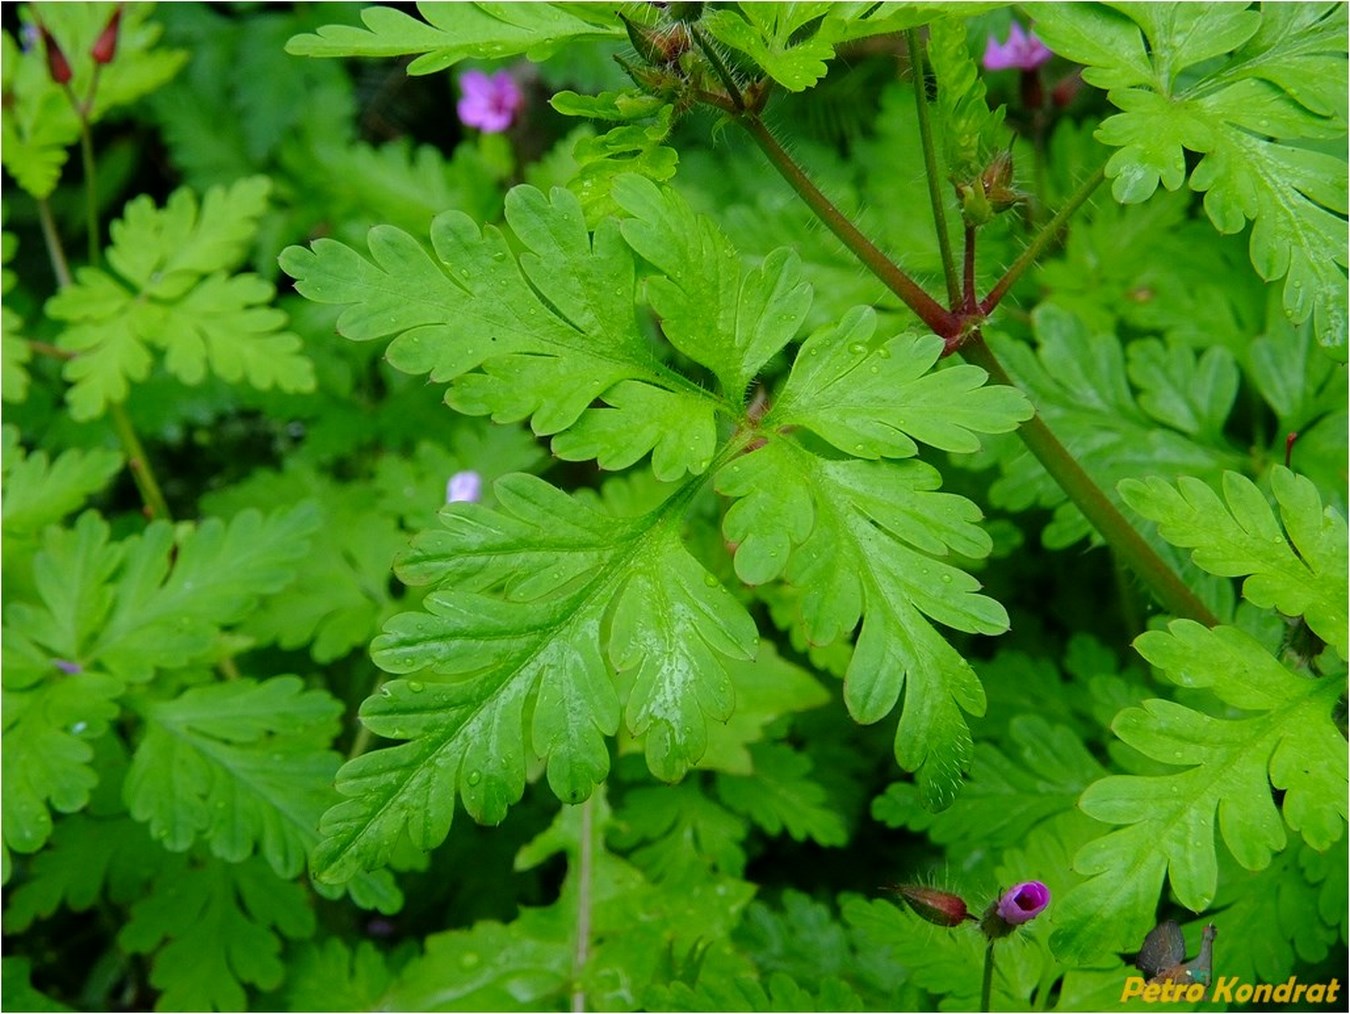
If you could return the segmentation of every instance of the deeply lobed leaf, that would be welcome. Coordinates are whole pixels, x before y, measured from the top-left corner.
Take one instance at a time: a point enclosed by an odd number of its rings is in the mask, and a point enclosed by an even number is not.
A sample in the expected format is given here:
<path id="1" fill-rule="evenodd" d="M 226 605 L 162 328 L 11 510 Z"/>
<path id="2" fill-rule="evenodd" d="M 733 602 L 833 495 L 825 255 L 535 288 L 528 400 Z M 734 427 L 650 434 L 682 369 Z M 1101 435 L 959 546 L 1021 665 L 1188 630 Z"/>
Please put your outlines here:
<path id="1" fill-rule="evenodd" d="M 1180 685 L 1207 687 L 1226 703 L 1255 713 L 1251 718 L 1221 719 L 1170 701 L 1152 700 L 1121 712 L 1112 726 L 1123 741 L 1153 760 L 1183 768 L 1173 773 L 1108 776 L 1088 788 L 1079 804 L 1091 817 L 1124 826 L 1085 846 L 1074 860 L 1075 869 L 1091 878 L 1059 904 L 1055 947 L 1067 960 L 1081 960 L 1104 951 L 1128 949 L 1153 925 L 1155 902 L 1165 874 L 1183 905 L 1198 912 L 1213 903 L 1219 881 L 1214 839 L 1215 823 L 1234 858 L 1246 869 L 1261 870 L 1286 843 L 1285 822 L 1316 848 L 1326 848 L 1345 832 L 1346 761 L 1344 741 L 1331 721 L 1331 709 L 1343 686 L 1335 678 L 1307 679 L 1285 670 L 1253 637 L 1231 626 L 1208 629 L 1191 621 L 1177 620 L 1165 631 L 1150 631 L 1136 640 L 1138 651 Z M 1285 793 L 1281 810 L 1271 796 L 1271 785 Z"/>
<path id="2" fill-rule="evenodd" d="M 522 794 L 527 756 L 547 758 L 549 784 L 564 801 L 580 802 L 609 771 L 605 737 L 617 731 L 622 702 L 606 661 L 625 674 L 627 723 L 634 732 L 645 732 L 649 763 L 660 776 L 677 779 L 706 749 L 705 719 L 729 714 L 729 682 L 722 658 L 751 658 L 757 637 L 749 615 L 682 548 L 675 528 L 689 493 L 678 494 L 649 514 L 626 520 L 592 511 L 537 478 L 516 474 L 496 483 L 497 512 L 475 504 L 455 504 L 441 515 L 448 531 L 418 540 L 405 575 L 440 586 L 426 597 L 427 613 L 397 615 L 374 645 L 376 661 L 390 672 L 450 676 L 452 682 L 394 681 L 362 707 L 363 721 L 379 735 L 410 742 L 358 758 L 339 772 L 339 790 L 353 797 L 326 814 L 315 866 L 327 879 L 382 862 L 405 825 L 419 848 L 431 848 L 443 838 L 450 824 L 455 789 L 472 817 L 495 824 Z M 601 627 L 612 610 L 607 643 Z"/>
<path id="3" fill-rule="evenodd" d="M 1274 608 L 1289 616 L 1303 616 L 1313 631 L 1347 658 L 1346 524 L 1333 507 L 1323 508 L 1317 488 L 1307 479 L 1277 465 L 1271 471 L 1271 485 L 1280 510 L 1279 522 L 1262 492 L 1248 479 L 1231 471 L 1222 475 L 1226 505 L 1206 483 L 1187 475 L 1179 478 L 1175 487 L 1156 476 L 1144 481 L 1124 480 L 1119 487 L 1122 496 L 1136 511 L 1159 524 L 1159 531 L 1169 542 L 1192 550 L 1193 561 L 1208 572 L 1225 577 L 1246 576 L 1242 594 L 1259 608 Z"/>
<path id="4" fill-rule="evenodd" d="M 56 344 L 76 354 L 62 370 L 72 385 L 66 396 L 75 419 L 97 418 L 110 404 L 126 401 L 130 381 L 146 380 L 152 363 L 151 346 L 165 351 L 165 368 L 187 384 L 200 384 L 208 371 L 230 382 L 245 380 L 256 388 L 306 392 L 314 387 L 313 368 L 297 336 L 284 330 L 286 314 L 270 306 L 274 287 L 252 274 L 230 276 L 227 272 L 238 265 L 264 211 L 271 183 L 262 176 L 208 191 L 200 205 L 190 189 L 178 189 L 160 210 L 144 195 L 128 204 L 123 218 L 110 227 L 113 243 L 106 256 L 114 274 L 95 267 L 80 268 L 75 282 L 47 301 L 46 314 L 68 324 Z"/>
<path id="5" fill-rule="evenodd" d="M 1296 323 L 1313 317 L 1320 343 L 1343 360 L 1346 330 L 1344 217 L 1346 212 L 1346 157 L 1311 150 L 1301 141 L 1344 137 L 1346 121 L 1343 101 L 1347 76 L 1345 8 L 1341 3 L 1265 4 L 1257 11 L 1227 4 L 1119 5 L 1115 11 L 1087 4 L 1044 4 L 1038 8 L 1037 31 L 1055 52 L 1086 65 L 1084 80 L 1108 89 L 1108 97 L 1122 112 L 1103 121 L 1097 138 L 1120 149 L 1106 165 L 1116 199 L 1129 203 L 1148 199 L 1160 184 L 1173 191 L 1187 179 L 1186 150 L 1204 155 L 1190 174 L 1190 188 L 1205 193 L 1204 207 L 1217 230 L 1236 233 L 1252 220 L 1251 264 L 1269 281 L 1284 279 L 1284 310 Z"/>

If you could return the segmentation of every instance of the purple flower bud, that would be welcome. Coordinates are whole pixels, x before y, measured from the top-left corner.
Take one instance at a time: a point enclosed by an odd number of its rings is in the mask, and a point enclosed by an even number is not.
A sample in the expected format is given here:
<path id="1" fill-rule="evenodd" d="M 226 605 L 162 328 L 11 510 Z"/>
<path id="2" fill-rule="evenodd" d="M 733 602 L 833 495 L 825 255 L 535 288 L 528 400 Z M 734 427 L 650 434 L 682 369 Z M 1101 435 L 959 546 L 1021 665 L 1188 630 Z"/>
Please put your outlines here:
<path id="1" fill-rule="evenodd" d="M 1033 32 L 1026 32 L 1015 19 L 1011 25 L 1007 43 L 999 43 L 993 35 L 989 37 L 982 61 L 984 68 L 991 71 L 1010 69 L 1033 70 L 1050 60 L 1053 54 Z"/>
<path id="2" fill-rule="evenodd" d="M 1018 883 L 1002 895 L 997 904 L 996 909 L 999 917 L 1011 925 L 1019 925 L 1029 921 L 1041 913 L 1048 905 L 1051 899 L 1050 891 L 1044 884 L 1038 881 Z"/>
<path id="3" fill-rule="evenodd" d="M 502 71 L 490 76 L 479 70 L 468 70 L 459 79 L 461 95 L 457 105 L 457 113 L 462 123 L 490 133 L 499 133 L 510 127 L 523 103 L 523 96 L 517 84 L 508 72 Z"/>
<path id="4" fill-rule="evenodd" d="M 447 483 L 446 492 L 446 504 L 457 502 L 477 502 L 481 499 L 482 487 L 482 478 L 476 471 L 467 470 L 458 472 L 451 476 Z"/>
<path id="5" fill-rule="evenodd" d="M 955 927 L 970 918 L 966 904 L 959 896 L 932 888 L 913 885 L 897 885 L 886 889 L 893 891 L 901 896 L 911 910 L 927 921 L 943 927 Z"/>
<path id="6" fill-rule="evenodd" d="M 68 675 L 74 675 L 83 672 L 83 667 L 78 663 L 69 661 L 62 659 L 53 659 L 53 665 L 62 672 Z"/>
<path id="7" fill-rule="evenodd" d="M 41 32 L 35 24 L 25 22 L 20 29 L 20 40 L 22 53 L 33 52 L 42 41 Z"/>

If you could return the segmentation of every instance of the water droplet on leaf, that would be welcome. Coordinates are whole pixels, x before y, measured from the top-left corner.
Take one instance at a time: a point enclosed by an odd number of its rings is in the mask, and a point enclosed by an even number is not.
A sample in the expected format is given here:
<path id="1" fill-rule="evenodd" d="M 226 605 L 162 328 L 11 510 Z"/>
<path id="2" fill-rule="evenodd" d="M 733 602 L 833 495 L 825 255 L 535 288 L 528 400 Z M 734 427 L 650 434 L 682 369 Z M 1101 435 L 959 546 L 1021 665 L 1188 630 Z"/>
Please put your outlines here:
<path id="1" fill-rule="evenodd" d="M 418 681 L 409 681 L 407 685 L 409 691 L 414 694 L 421 693 L 424 689 L 424 684 Z"/>

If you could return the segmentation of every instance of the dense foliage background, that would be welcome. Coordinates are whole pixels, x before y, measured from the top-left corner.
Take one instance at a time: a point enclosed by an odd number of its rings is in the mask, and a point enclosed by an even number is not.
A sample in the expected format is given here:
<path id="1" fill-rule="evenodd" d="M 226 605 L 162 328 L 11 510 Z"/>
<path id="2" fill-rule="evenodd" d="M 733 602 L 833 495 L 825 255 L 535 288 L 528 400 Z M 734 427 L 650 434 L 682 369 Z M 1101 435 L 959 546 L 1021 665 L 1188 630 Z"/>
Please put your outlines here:
<path id="1" fill-rule="evenodd" d="M 1013 883 L 1043 881 L 1051 905 L 998 946 L 993 1009 L 1115 1009 L 1148 929 L 1176 918 L 1194 955 L 1204 924 L 1217 926 L 1214 973 L 1253 982 L 1346 980 L 1346 7 L 1342 4 L 793 4 L 301 6 L 80 3 L 6 6 L 3 45 L 4 1006 L 10 1010 L 971 1009 L 978 1003 L 985 941 L 973 925 L 931 926 L 880 889 L 908 882 L 959 894 L 976 914 Z M 931 299 L 925 304 L 818 216 L 793 165 Z M 1002 48 L 1029 21 L 1048 50 Z"/>

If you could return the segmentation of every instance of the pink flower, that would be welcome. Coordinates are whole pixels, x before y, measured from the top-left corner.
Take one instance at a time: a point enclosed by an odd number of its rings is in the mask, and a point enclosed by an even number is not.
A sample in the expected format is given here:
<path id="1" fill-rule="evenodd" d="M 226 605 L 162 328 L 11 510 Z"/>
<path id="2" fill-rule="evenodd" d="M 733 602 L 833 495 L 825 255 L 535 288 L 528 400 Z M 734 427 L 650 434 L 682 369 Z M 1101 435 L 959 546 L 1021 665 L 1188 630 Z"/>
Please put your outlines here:
<path id="1" fill-rule="evenodd" d="M 446 492 L 446 503 L 463 502 L 477 502 L 481 499 L 482 482 L 481 476 L 475 471 L 468 470 L 458 472 L 451 476 L 447 483 Z"/>
<path id="2" fill-rule="evenodd" d="M 490 76 L 479 70 L 468 70 L 458 79 L 462 95 L 457 104 L 457 113 L 462 123 L 490 133 L 502 132 L 510 127 L 523 103 L 523 96 L 517 84 L 508 72 L 502 71 Z"/>
<path id="3" fill-rule="evenodd" d="M 1011 25 L 1007 43 L 998 43 L 994 36 L 989 36 L 982 62 L 986 70 L 992 71 L 1010 69 L 1033 70 L 1051 59 L 1053 54 L 1033 32 L 1025 32 L 1019 23 L 1014 20 Z"/>
<path id="4" fill-rule="evenodd" d="M 1038 881 L 1019 883 L 1004 893 L 998 901 L 996 910 L 999 916 L 1010 925 L 1018 925 L 1029 921 L 1041 913 L 1050 903 L 1050 891 L 1044 884 Z"/>
<path id="5" fill-rule="evenodd" d="M 1019 883 L 1006 891 L 987 908 L 980 922 L 981 931 L 991 941 L 1008 936 L 1019 926 L 1033 919 L 1046 909 L 1051 899 L 1049 888 L 1039 880 Z"/>

